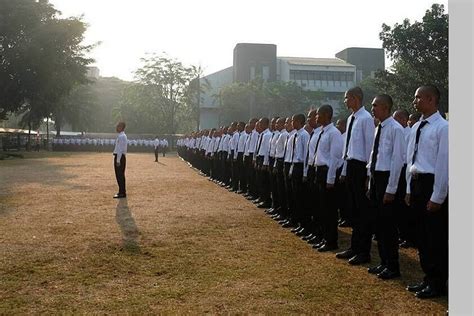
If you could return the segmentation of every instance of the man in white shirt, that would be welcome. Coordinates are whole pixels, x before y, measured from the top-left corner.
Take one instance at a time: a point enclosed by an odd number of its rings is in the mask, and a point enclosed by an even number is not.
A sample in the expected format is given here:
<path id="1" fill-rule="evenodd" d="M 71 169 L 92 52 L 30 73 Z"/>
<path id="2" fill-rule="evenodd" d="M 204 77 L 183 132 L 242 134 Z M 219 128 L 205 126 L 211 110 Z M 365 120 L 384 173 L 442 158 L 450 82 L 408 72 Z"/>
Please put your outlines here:
<path id="1" fill-rule="evenodd" d="M 352 225 L 349 220 L 349 212 L 350 214 L 349 208 L 350 206 L 347 198 L 348 194 L 346 186 L 344 182 L 340 181 L 336 184 L 336 190 L 338 198 L 339 220 L 339 227 L 351 227 Z M 340 131 L 343 143 L 346 137 L 346 119 L 340 119 L 336 121 L 336 128 Z M 339 170 L 339 174 L 343 170 L 341 165 L 341 170 Z"/>
<path id="2" fill-rule="evenodd" d="M 158 162 L 159 150 L 160 141 L 158 137 L 158 136 L 154 139 L 153 143 L 154 147 L 155 158 L 155 162 Z"/>
<path id="3" fill-rule="evenodd" d="M 277 178 L 276 173 L 273 172 L 275 164 L 276 158 L 276 144 L 281 131 L 284 126 L 284 119 L 280 119 L 279 117 L 274 117 L 271 122 L 272 136 L 270 141 L 269 158 L 269 173 L 271 193 L 272 207 L 266 212 L 272 215 L 274 214 L 276 209 L 280 208 L 280 204 L 282 204 L 278 201 Z"/>
<path id="4" fill-rule="evenodd" d="M 284 171 L 284 161 L 285 151 L 287 140 L 289 134 L 286 128 L 286 118 L 278 118 L 276 125 L 276 130 L 280 132 L 275 143 L 275 160 L 273 168 L 273 174 L 275 175 L 276 187 L 276 192 L 273 197 L 274 210 L 269 212 L 275 220 L 280 221 L 284 221 L 287 213 L 287 204 L 285 188 Z"/>
<path id="5" fill-rule="evenodd" d="M 114 158 L 114 168 L 117 182 L 119 187 L 119 192 L 113 198 L 126 198 L 126 187 L 125 174 L 126 162 L 127 144 L 128 142 L 127 137 L 124 131 L 126 126 L 125 122 L 119 122 L 116 127 L 116 130 L 119 134 L 117 138 L 115 143 L 115 147 L 113 152 Z"/>
<path id="6" fill-rule="evenodd" d="M 376 275 L 381 279 L 392 279 L 400 276 L 398 248 L 398 237 L 397 222 L 398 216 L 395 204 L 395 199 L 401 172 L 404 162 L 406 147 L 404 136 L 403 127 L 390 115 L 393 104 L 392 98 L 388 95 L 382 94 L 376 96 L 372 103 L 372 112 L 374 116 L 379 122 L 376 129 L 374 141 L 369 162 L 367 166 L 370 174 L 370 189 L 368 194 L 372 203 L 375 207 L 376 212 L 375 216 L 376 222 L 375 227 L 375 231 L 377 238 L 378 250 L 381 261 L 379 265 L 369 268 L 368 272 Z"/>
<path id="7" fill-rule="evenodd" d="M 245 122 L 239 122 L 238 126 L 239 134 L 240 134 L 239 139 L 236 150 L 234 154 L 236 158 L 237 172 L 238 183 L 237 187 L 238 187 L 237 193 L 242 194 L 246 189 L 246 182 L 244 168 L 244 160 L 243 162 L 244 156 L 245 145 L 248 135 L 245 130 L 246 126 Z"/>
<path id="8" fill-rule="evenodd" d="M 324 252 L 334 250 L 338 248 L 338 230 L 337 197 L 336 186 L 338 182 L 339 174 L 338 170 L 342 164 L 343 141 L 339 131 L 331 122 L 333 114 L 333 108 L 329 105 L 323 105 L 318 109 L 317 116 L 317 121 L 321 126 L 315 133 L 316 141 L 314 148 L 315 153 L 312 157 L 313 161 L 312 163 L 316 170 L 315 182 L 318 200 L 316 201 L 319 218 L 319 222 L 322 233 L 322 243 L 314 244 L 313 248 L 318 249 L 319 252 Z"/>
<path id="9" fill-rule="evenodd" d="M 259 120 L 259 123 L 261 132 L 260 138 L 255 152 L 257 156 L 256 162 L 256 166 L 258 175 L 258 179 L 259 195 L 261 202 L 256 206 L 259 208 L 270 208 L 271 204 L 270 185 L 269 173 L 270 153 L 270 144 L 272 136 L 272 133 L 269 129 L 270 121 L 268 118 L 264 117 Z"/>
<path id="10" fill-rule="evenodd" d="M 292 232 L 301 234 L 304 230 L 303 223 L 304 219 L 303 215 L 304 209 L 304 174 L 306 166 L 306 158 L 308 150 L 308 146 L 310 137 L 309 133 L 305 129 L 304 127 L 306 120 L 305 114 L 297 114 L 292 117 L 292 124 L 296 131 L 297 131 L 293 140 L 291 156 L 291 164 L 289 174 L 291 181 L 294 204 L 290 210 L 293 224 L 298 226 L 292 230 Z"/>
<path id="11" fill-rule="evenodd" d="M 342 157 L 345 161 L 343 167 L 341 175 L 341 180 L 346 182 L 351 213 L 351 220 L 353 227 L 350 248 L 342 252 L 336 254 L 336 258 L 349 259 L 349 264 L 356 265 L 366 263 L 370 261 L 370 251 L 373 231 L 371 223 L 373 220 L 372 208 L 370 208 L 366 194 L 368 186 L 368 175 L 367 164 L 369 160 L 374 138 L 375 129 L 374 120 L 370 113 L 362 106 L 363 94 L 361 87 L 355 87 L 346 91 L 344 101 L 346 105 L 352 112 L 348 119 L 348 128 L 344 146 L 344 152 Z"/>
<path id="12" fill-rule="evenodd" d="M 438 107 L 440 96 L 439 91 L 434 85 L 420 86 L 416 91 L 413 103 L 416 110 L 422 114 L 421 120 L 412 127 L 407 150 L 407 189 L 406 202 L 418 216 L 417 229 L 419 233 L 417 241 L 421 266 L 425 275 L 422 283 L 408 286 L 407 290 L 414 292 L 417 298 L 432 298 L 445 294 L 448 277 L 448 133 L 448 122 L 439 114 Z"/>
<path id="13" fill-rule="evenodd" d="M 398 218 L 399 242 L 399 247 L 405 248 L 414 247 L 415 243 L 416 225 L 416 218 L 414 214 L 406 204 L 404 199 L 406 190 L 406 176 L 405 178 L 406 170 L 406 149 L 409 139 L 411 129 L 408 125 L 410 114 L 405 108 L 394 112 L 393 117 L 404 129 L 404 139 L 405 143 L 404 158 L 404 165 L 401 172 L 402 176 L 400 177 L 395 200 L 395 205 L 397 209 Z"/>
<path id="14" fill-rule="evenodd" d="M 247 180 L 248 192 L 245 197 L 250 200 L 253 200 L 257 198 L 257 190 L 255 182 L 255 170 L 253 164 L 254 158 L 254 154 L 259 134 L 256 130 L 256 125 L 259 119 L 253 118 L 249 120 L 250 127 L 252 130 L 248 136 L 247 152 L 247 156 L 244 151 L 244 162 L 246 170 L 247 176 Z"/>
<path id="15" fill-rule="evenodd" d="M 285 212 L 282 212 L 284 219 L 280 224 L 285 228 L 290 227 L 295 227 L 292 218 L 295 206 L 294 205 L 294 198 L 290 173 L 292 162 L 292 158 L 294 143 L 296 140 L 296 134 L 297 130 L 293 126 L 292 117 L 288 117 L 285 124 L 287 129 L 288 133 L 286 140 L 284 152 L 284 176 L 286 203 L 286 208 Z"/>

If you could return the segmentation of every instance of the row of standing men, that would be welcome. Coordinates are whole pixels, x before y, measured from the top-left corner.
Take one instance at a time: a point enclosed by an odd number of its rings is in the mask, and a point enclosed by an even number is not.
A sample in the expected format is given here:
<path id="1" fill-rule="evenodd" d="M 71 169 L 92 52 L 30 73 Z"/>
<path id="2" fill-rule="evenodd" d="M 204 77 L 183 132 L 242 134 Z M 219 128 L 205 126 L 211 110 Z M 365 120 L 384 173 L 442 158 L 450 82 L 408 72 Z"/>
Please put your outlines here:
<path id="1" fill-rule="evenodd" d="M 115 145 L 115 139 L 99 138 L 67 138 L 57 137 L 52 139 L 52 145 L 53 151 L 82 151 L 105 152 L 109 152 Z M 166 139 L 154 138 L 156 139 L 131 139 L 127 140 L 130 152 L 135 152 L 148 151 L 152 149 L 156 152 L 160 152 L 164 155 L 168 150 L 169 145 Z"/>
<path id="2" fill-rule="evenodd" d="M 301 113 L 290 118 L 252 119 L 247 124 L 234 122 L 228 127 L 193 133 L 177 142 L 179 154 L 193 166 L 218 183 L 254 201 L 284 227 L 291 227 L 293 232 L 322 252 L 338 250 L 338 217 L 350 222 L 352 232 L 350 248 L 336 254 L 337 258 L 348 260 L 351 265 L 358 265 L 369 262 L 373 234 L 376 238 L 380 262 L 367 271 L 384 280 L 400 277 L 399 254 L 399 235 L 418 246 L 420 265 L 426 276 L 421 282 L 406 287 L 419 298 L 430 298 L 445 294 L 447 290 L 448 266 L 448 124 L 438 111 L 439 90 L 431 84 L 417 88 L 412 105 L 422 118 L 411 128 L 406 124 L 412 119 L 404 109 L 392 113 L 393 99 L 387 94 L 377 95 L 372 102 L 372 115 L 362 106 L 363 92 L 358 86 L 345 92 L 344 104 L 353 112 L 347 119 L 348 129 L 344 134 L 332 123 L 333 109 L 329 104 L 310 111 L 307 118 Z"/>

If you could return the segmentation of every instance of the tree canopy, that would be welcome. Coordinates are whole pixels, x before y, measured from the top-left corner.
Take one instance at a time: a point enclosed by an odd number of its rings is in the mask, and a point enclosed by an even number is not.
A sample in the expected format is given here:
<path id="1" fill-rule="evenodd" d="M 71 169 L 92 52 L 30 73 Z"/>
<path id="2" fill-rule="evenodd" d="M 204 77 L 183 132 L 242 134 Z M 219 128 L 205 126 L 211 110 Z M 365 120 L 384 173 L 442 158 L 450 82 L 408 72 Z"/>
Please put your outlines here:
<path id="1" fill-rule="evenodd" d="M 444 5 L 434 4 L 426 12 L 421 22 L 416 21 L 412 24 L 407 18 L 400 24 L 396 23 L 393 27 L 383 24 L 380 38 L 389 57 L 393 59 L 393 65 L 390 70 L 377 72 L 375 83 L 379 90 L 391 95 L 397 107 L 406 108 L 413 112 L 412 101 L 415 90 L 419 85 L 432 84 L 437 86 L 441 93 L 440 110 L 448 112 L 448 15 L 444 11 Z"/>

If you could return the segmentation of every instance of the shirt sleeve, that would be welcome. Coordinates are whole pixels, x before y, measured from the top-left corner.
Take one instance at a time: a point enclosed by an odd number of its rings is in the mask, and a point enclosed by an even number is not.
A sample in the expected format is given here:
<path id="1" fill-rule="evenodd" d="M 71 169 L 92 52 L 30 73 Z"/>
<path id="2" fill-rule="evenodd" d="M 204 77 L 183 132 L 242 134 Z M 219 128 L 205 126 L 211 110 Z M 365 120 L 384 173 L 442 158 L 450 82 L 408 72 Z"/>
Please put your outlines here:
<path id="1" fill-rule="evenodd" d="M 448 191 L 448 151 L 448 125 L 444 125 L 440 131 L 440 134 L 438 152 L 436 159 L 434 184 L 433 191 L 432 195 L 430 199 L 433 203 L 442 204 L 446 198 Z"/>
<path id="2" fill-rule="evenodd" d="M 388 184 L 386 188 L 386 193 L 395 194 L 397 190 L 401 171 L 404 163 L 403 159 L 404 145 L 404 136 L 403 129 L 396 128 L 392 131 L 394 132 L 393 139 L 394 144 L 390 169 L 390 174 Z"/>
<path id="3" fill-rule="evenodd" d="M 375 126 L 372 117 L 368 118 L 364 121 L 364 133 L 366 142 L 365 143 L 365 157 L 366 161 L 370 161 L 370 156 L 374 142 L 375 132 Z M 367 175 L 370 176 L 370 168 L 367 168 Z"/>
<path id="4" fill-rule="evenodd" d="M 303 157 L 302 155 L 304 169 L 303 170 L 303 176 L 306 177 L 307 177 L 308 167 L 308 160 L 307 162 L 306 157 L 308 154 L 309 148 L 309 144 L 310 138 L 309 133 L 303 140 L 301 146 L 302 144 L 302 151 Z"/>
<path id="5" fill-rule="evenodd" d="M 337 168 L 338 170 L 341 154 L 343 150 L 343 142 L 342 138 L 338 135 L 334 133 L 333 132 L 330 136 L 330 159 L 329 168 L 327 176 L 327 184 L 333 184 L 335 183 Z"/>
<path id="6" fill-rule="evenodd" d="M 269 134 L 263 136 L 267 138 L 264 138 L 262 141 L 265 143 L 261 145 L 264 146 L 264 159 L 263 164 L 264 166 L 268 166 L 269 164 L 269 157 L 271 144 L 271 140 L 272 134 L 269 133 Z"/>
<path id="7" fill-rule="evenodd" d="M 116 162 L 119 163 L 120 163 L 122 155 L 126 152 L 127 142 L 127 138 L 121 135 L 118 139 L 117 142 L 118 142 L 117 151 Z"/>

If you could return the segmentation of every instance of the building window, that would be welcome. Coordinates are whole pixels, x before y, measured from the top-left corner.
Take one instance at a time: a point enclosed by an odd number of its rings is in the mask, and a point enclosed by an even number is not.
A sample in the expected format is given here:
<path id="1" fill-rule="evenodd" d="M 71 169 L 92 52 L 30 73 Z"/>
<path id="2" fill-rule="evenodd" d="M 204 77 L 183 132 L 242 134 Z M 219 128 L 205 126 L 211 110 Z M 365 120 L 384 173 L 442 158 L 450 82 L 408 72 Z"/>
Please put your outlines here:
<path id="1" fill-rule="evenodd" d="M 268 66 L 263 66 L 262 69 L 262 79 L 266 81 L 268 81 L 270 78 L 270 67 Z"/>

